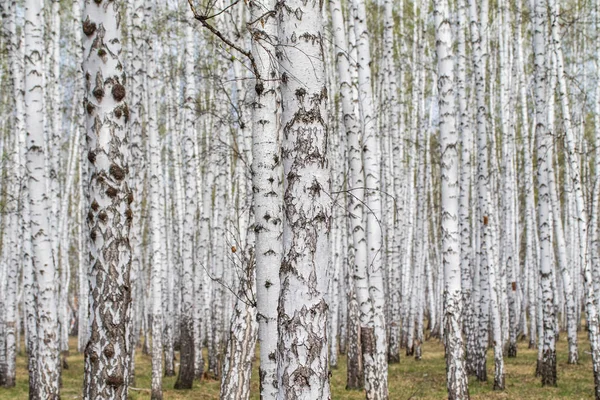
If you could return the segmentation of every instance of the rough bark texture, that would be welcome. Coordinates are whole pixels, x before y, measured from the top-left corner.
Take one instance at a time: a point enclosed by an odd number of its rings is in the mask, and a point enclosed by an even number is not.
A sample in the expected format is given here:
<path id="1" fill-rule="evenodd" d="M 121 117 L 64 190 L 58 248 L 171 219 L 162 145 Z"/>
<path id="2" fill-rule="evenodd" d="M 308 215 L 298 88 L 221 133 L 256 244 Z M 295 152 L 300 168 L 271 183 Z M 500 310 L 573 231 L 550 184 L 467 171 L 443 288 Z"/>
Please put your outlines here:
<path id="1" fill-rule="evenodd" d="M 197 348 L 202 348 L 194 343 L 193 325 L 194 311 L 194 264 L 193 253 L 197 226 L 195 219 L 197 208 L 197 184 L 196 180 L 197 166 L 197 160 L 194 153 L 194 141 L 196 137 L 194 129 L 194 107 L 196 100 L 196 94 L 192 60 L 194 47 L 192 29 L 188 26 L 186 38 L 185 63 L 187 81 L 186 85 L 185 102 L 186 129 L 182 141 L 185 190 L 185 212 L 183 224 L 183 261 L 181 277 L 182 281 L 181 290 L 180 341 L 180 367 L 175 389 L 191 389 L 193 384 L 195 369 L 195 355 Z"/>
<path id="2" fill-rule="evenodd" d="M 24 192 L 21 181 L 25 181 L 26 176 L 23 170 L 22 148 L 20 139 L 24 134 L 25 122 L 23 118 L 24 101 L 23 84 L 23 49 L 21 37 L 17 36 L 16 23 L 16 1 L 9 1 L 1 10 L 3 18 L 6 22 L 4 34 L 6 38 L 9 54 L 10 72 L 13 84 L 14 106 L 14 133 L 13 165 L 19 166 L 19 172 L 14 174 L 7 185 L 10 192 L 14 193 L 12 208 L 9 219 L 10 231 L 6 233 L 4 239 L 8 239 L 3 248 L 12 254 L 12 257 L 5 257 L 8 261 L 7 267 L 6 292 L 5 313 L 6 367 L 1 384 L 7 387 L 13 387 L 16 382 L 16 365 L 18 320 L 17 297 L 19 269 L 24 265 L 21 220 L 24 197 Z"/>
<path id="3" fill-rule="evenodd" d="M 151 251 L 150 282 L 152 301 L 151 315 L 152 319 L 152 353 L 151 400 L 162 400 L 163 352 L 162 340 L 163 316 L 162 308 L 163 304 L 162 277 L 166 259 L 165 248 L 166 237 L 164 215 L 164 199 L 162 159 L 162 148 L 158 130 L 157 100 L 158 90 L 158 82 L 155 55 L 155 49 L 150 35 L 148 39 L 147 79 L 148 91 L 148 122 L 147 127 L 149 146 L 150 173 L 148 177 L 149 183 Z M 146 21 L 152 21 L 151 12 L 153 7 L 147 7 Z"/>
<path id="4" fill-rule="evenodd" d="M 361 116 L 364 131 L 361 146 L 363 154 L 366 189 L 365 193 L 366 203 L 369 211 L 366 215 L 367 261 L 368 292 L 371 302 L 368 321 L 366 325 L 361 320 L 361 330 L 373 333 L 372 351 L 366 351 L 367 346 L 363 343 L 363 363 L 365 378 L 365 388 L 367 399 L 383 399 L 388 397 L 387 372 L 387 337 L 385 315 L 385 295 L 384 291 L 382 254 L 385 250 L 383 246 L 381 223 L 382 219 L 382 207 L 380 187 L 381 181 L 381 173 L 380 168 L 381 154 L 371 82 L 371 63 L 369 33 L 367 26 L 366 4 L 364 0 L 354 0 L 352 6 L 357 49 L 358 88 Z M 362 340 L 368 338 L 360 332 Z"/>
<path id="5" fill-rule="evenodd" d="M 37 304 L 37 391 L 32 392 L 35 398 L 55 400 L 59 398 L 59 355 L 57 301 L 55 289 L 57 273 L 50 235 L 50 203 L 45 187 L 48 176 L 46 165 L 48 156 L 44 132 L 44 72 L 43 57 L 44 53 L 43 4 L 42 0 L 30 0 L 26 2 L 25 17 L 25 120 L 27 135 L 27 161 L 31 233 L 32 251 L 31 255 L 37 288 L 36 298 Z"/>
<path id="6" fill-rule="evenodd" d="M 283 234 L 283 258 L 280 271 L 281 290 L 279 299 L 278 314 L 279 335 L 277 356 L 278 366 L 278 400 L 312 399 L 330 399 L 330 392 L 327 351 L 327 331 L 328 305 L 325 299 L 327 288 L 326 278 L 329 261 L 329 235 L 331 216 L 330 186 L 327 153 L 327 126 L 323 117 L 327 94 L 325 83 L 324 58 L 322 45 L 323 31 L 320 3 L 307 3 L 297 0 L 289 0 L 278 4 L 279 29 L 278 33 L 280 46 L 277 54 L 280 64 L 282 100 L 283 109 L 282 118 L 283 133 L 282 156 L 284 168 L 284 203 L 285 214 Z"/>
<path id="7" fill-rule="evenodd" d="M 244 257 L 244 272 L 234 311 L 231 319 L 230 330 L 230 335 L 224 359 L 220 393 L 221 399 L 246 400 L 250 397 L 250 387 L 252 367 L 252 361 L 255 355 L 255 346 L 258 332 L 257 315 L 257 308 L 248 300 L 254 297 L 255 273 L 255 261 L 253 255 L 249 253 L 249 257 Z M 262 400 L 266 398 L 261 395 Z"/>
<path id="8" fill-rule="evenodd" d="M 538 207 L 538 226 L 540 246 L 540 263 L 539 267 L 540 293 L 538 300 L 541 304 L 543 330 L 540 334 L 541 357 L 539 369 L 543 386 L 547 385 L 556 386 L 556 365 L 555 330 L 556 322 L 552 284 L 554 271 L 553 258 L 553 248 L 550 215 L 549 173 L 552 173 L 551 160 L 548 156 L 549 148 L 552 144 L 552 137 L 547 125 L 547 114 L 546 99 L 547 87 L 546 26 L 547 22 L 546 1 L 540 0 L 535 0 L 533 24 L 534 83 L 536 122 L 537 168 Z"/>
<path id="9" fill-rule="evenodd" d="M 132 226 L 130 232 L 130 242 L 132 249 L 132 256 L 130 277 L 133 282 L 131 312 L 131 345 L 132 353 L 130 367 L 132 375 L 131 383 L 133 384 L 135 367 L 135 348 L 138 343 L 141 327 L 139 321 L 144 318 L 139 316 L 143 300 L 141 295 L 140 284 L 142 275 L 142 258 L 143 228 L 141 216 L 142 212 L 142 199 L 145 162 L 145 153 L 142 142 L 143 134 L 142 127 L 144 123 L 144 108 L 143 103 L 145 91 L 144 77 L 145 73 L 144 58 L 145 41 L 143 32 L 144 6 L 143 0 L 135 0 L 129 3 L 131 9 L 129 37 L 130 59 L 129 67 L 130 73 L 127 86 L 131 91 L 128 104 L 130 112 L 130 145 L 131 161 L 129 165 L 131 188 L 135 201 L 130 205 L 133 217 Z"/>
<path id="10" fill-rule="evenodd" d="M 90 336 L 85 351 L 84 399 L 126 399 L 130 376 L 130 359 L 131 355 L 130 320 L 131 286 L 130 278 L 131 254 L 129 235 L 132 218 L 130 204 L 141 199 L 134 199 L 130 188 L 128 163 L 129 157 L 128 134 L 126 128 L 129 117 L 129 110 L 126 102 L 125 75 L 120 59 L 121 47 L 121 33 L 118 3 L 111 1 L 97 1 L 86 0 L 83 20 L 85 96 L 84 107 L 87 119 L 87 132 L 89 179 L 89 205 L 87 223 L 90 230 L 90 312 L 89 316 Z"/>
<path id="11" fill-rule="evenodd" d="M 252 184 L 255 218 L 254 222 L 256 269 L 256 286 L 258 321 L 258 338 L 260 345 L 260 367 L 259 371 L 261 400 L 274 400 L 277 395 L 277 364 L 276 360 L 277 344 L 277 304 L 279 293 L 279 269 L 282 257 L 282 245 L 283 217 L 282 204 L 283 192 L 282 181 L 283 169 L 281 161 L 280 108 L 278 97 L 277 65 L 273 62 L 271 56 L 274 52 L 277 41 L 277 23 L 274 15 L 262 15 L 275 9 L 275 1 L 267 1 L 260 4 L 251 2 L 251 21 L 261 18 L 261 22 L 253 25 L 252 52 L 257 62 L 258 72 L 260 76 L 256 77 L 254 100 L 252 111 Z"/>
<path id="12" fill-rule="evenodd" d="M 458 134 L 455 123 L 454 76 L 454 61 L 452 35 L 447 2 L 443 0 L 435 0 L 434 5 L 434 18 L 436 30 L 436 39 L 438 79 L 438 89 L 440 116 L 439 122 L 441 153 L 441 210 L 442 232 L 442 259 L 444 279 L 444 306 L 447 385 L 449 399 L 469 399 L 468 378 L 465 367 L 465 358 L 461 326 L 462 306 L 460 254 L 459 199 L 459 173 Z"/>

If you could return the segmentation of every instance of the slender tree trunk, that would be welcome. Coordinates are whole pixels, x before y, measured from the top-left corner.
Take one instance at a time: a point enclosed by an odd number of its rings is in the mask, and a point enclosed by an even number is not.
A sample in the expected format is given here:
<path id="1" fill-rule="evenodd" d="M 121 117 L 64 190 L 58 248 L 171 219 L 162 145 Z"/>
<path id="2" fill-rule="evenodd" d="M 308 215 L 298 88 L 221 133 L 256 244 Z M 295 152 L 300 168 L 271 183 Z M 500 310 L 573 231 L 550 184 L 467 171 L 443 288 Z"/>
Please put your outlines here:
<path id="1" fill-rule="evenodd" d="M 349 363 L 347 389 L 363 389 L 363 381 L 362 360 L 356 360 L 353 356 L 362 357 L 360 350 L 360 328 L 359 321 L 351 318 L 360 318 L 358 307 L 360 303 L 370 308 L 366 278 L 366 246 L 365 231 L 362 224 L 363 216 L 363 203 L 364 183 L 360 145 L 360 128 L 353 98 L 352 79 L 350 67 L 347 40 L 345 33 L 341 4 L 338 0 L 331 0 L 329 4 L 332 17 L 334 41 L 336 50 L 336 61 L 339 78 L 343 120 L 345 132 L 348 139 L 347 156 L 350 171 L 349 186 L 354 189 L 348 200 L 350 229 L 352 233 L 352 246 L 354 250 L 354 266 L 351 271 L 352 277 L 352 285 L 356 287 L 349 290 L 348 319 L 349 338 L 351 343 L 348 356 Z"/>
<path id="2" fill-rule="evenodd" d="M 385 297 L 383 279 L 382 253 L 384 252 L 380 221 L 382 221 L 382 210 L 380 186 L 380 170 L 381 154 L 376 122 L 372 89 L 370 46 L 367 25 L 366 5 L 364 0 L 354 0 L 352 6 L 355 20 L 354 27 L 357 47 L 358 89 L 361 114 L 361 118 L 364 124 L 362 146 L 366 189 L 365 193 L 366 201 L 369 211 L 366 216 L 367 260 L 367 274 L 369 295 L 372 303 L 369 312 L 368 326 L 361 325 L 361 341 L 363 356 L 363 365 L 365 377 L 365 388 L 367 399 L 383 399 L 388 397 L 387 372 L 387 334 L 385 320 Z"/>
<path id="3" fill-rule="evenodd" d="M 224 359 L 220 395 L 221 399 L 244 400 L 250 398 L 250 388 L 252 363 L 255 353 L 255 347 L 257 336 L 257 308 L 249 302 L 254 292 L 255 274 L 254 270 L 255 264 L 254 257 L 249 249 L 249 257 L 243 256 L 243 274 L 233 315 L 230 326 L 230 334 Z"/>
<path id="4" fill-rule="evenodd" d="M 130 346 L 132 352 L 130 361 L 131 383 L 134 384 L 135 360 L 135 349 L 139 341 L 140 331 L 140 319 L 145 317 L 140 312 L 140 305 L 143 301 L 139 282 L 143 272 L 142 251 L 143 236 L 142 223 L 142 201 L 144 185 L 144 164 L 145 152 L 142 144 L 144 117 L 145 110 L 143 105 L 145 68 L 143 62 L 145 55 L 144 51 L 145 45 L 142 22 L 144 18 L 143 0 L 133 0 L 130 19 L 130 37 L 131 59 L 129 65 L 131 69 L 130 73 L 129 86 L 131 90 L 130 105 L 130 146 L 131 160 L 129 165 L 130 169 L 132 195 L 134 200 L 131 205 L 133 219 L 130 232 L 130 240 L 132 251 L 130 278 L 134 286 L 132 290 L 131 317 L 130 321 L 132 334 Z"/>
<path id="5" fill-rule="evenodd" d="M 454 70 L 453 40 L 448 7 L 446 0 L 435 0 L 434 5 L 434 17 L 436 32 L 439 107 L 440 119 L 439 123 L 442 160 L 441 161 L 441 203 L 443 266 L 444 270 L 444 313 L 447 383 L 449 399 L 469 399 L 468 378 L 465 366 L 465 358 L 461 325 L 462 308 L 460 254 L 459 199 L 459 171 L 458 134 L 455 123 Z"/>
<path id="6" fill-rule="evenodd" d="M 150 36 L 148 42 L 147 78 L 148 92 L 148 122 L 147 129 L 149 140 L 149 162 L 150 171 L 149 178 L 151 252 L 151 285 L 152 307 L 151 311 L 152 321 L 152 366 L 151 399 L 156 400 L 162 400 L 163 354 L 162 333 L 163 321 L 162 307 L 163 303 L 162 280 L 163 269 L 166 261 L 165 248 L 164 200 L 162 159 L 162 148 L 158 130 L 157 109 L 158 82 L 155 55 L 158 50 L 154 45 Z M 148 7 L 145 20 L 152 21 L 151 11 L 157 11 L 152 7 Z"/>
<path id="7" fill-rule="evenodd" d="M 194 300 L 194 247 L 196 231 L 197 195 L 197 184 L 196 180 L 197 162 L 194 152 L 195 128 L 194 121 L 195 117 L 194 113 L 196 101 L 196 93 L 193 64 L 194 38 L 192 29 L 190 25 L 186 29 L 186 41 L 184 57 L 184 63 L 186 80 L 185 91 L 185 120 L 186 128 L 182 139 L 183 159 L 183 166 L 186 202 L 183 224 L 183 261 L 181 277 L 181 304 L 180 327 L 180 365 L 179 374 L 175 385 L 175 389 L 192 389 L 195 372 L 195 352 L 202 348 L 194 342 L 194 331 L 193 327 L 194 311 L 194 305 L 199 299 Z"/>
<path id="8" fill-rule="evenodd" d="M 16 364 L 18 327 L 18 300 L 17 296 L 19 271 L 24 265 L 25 261 L 21 262 L 23 245 L 16 244 L 24 238 L 20 235 L 23 208 L 24 192 L 21 182 L 26 175 L 22 172 L 10 174 L 14 177 L 8 180 L 9 192 L 13 194 L 12 210 L 9 209 L 9 226 L 4 226 L 10 229 L 5 235 L 8 241 L 3 247 L 4 252 L 9 252 L 13 257 L 7 257 L 7 275 L 5 280 L 7 291 L 4 297 L 5 301 L 4 308 L 6 310 L 5 323 L 6 368 L 3 372 L 2 384 L 6 387 L 13 387 L 16 383 Z M 21 145 L 21 138 L 25 133 L 25 122 L 23 117 L 24 101 L 23 82 L 24 84 L 22 42 L 16 31 L 16 1 L 9 1 L 7 5 L 8 21 L 6 25 L 6 36 L 9 53 L 9 66 L 12 79 L 14 101 L 13 140 L 14 146 L 12 163 L 20 171 L 24 171 L 19 166 L 23 165 Z"/>
<path id="9" fill-rule="evenodd" d="M 261 4 L 251 3 L 251 21 L 261 18 L 261 23 L 255 23 L 253 27 L 252 44 L 252 53 L 257 62 L 259 76 L 256 76 L 254 100 L 252 111 L 252 180 L 255 218 L 254 222 L 256 269 L 256 286 L 258 321 L 258 338 L 260 345 L 260 368 L 259 372 L 261 396 L 262 400 L 271 400 L 277 398 L 277 311 L 276 307 L 280 289 L 279 272 L 282 256 L 283 211 L 282 207 L 283 193 L 282 180 L 283 168 L 281 162 L 280 107 L 278 103 L 277 66 L 271 59 L 277 40 L 277 22 L 275 16 L 263 13 L 275 10 L 275 1 L 270 0 Z"/>
<path id="10" fill-rule="evenodd" d="M 42 57 L 44 53 L 43 32 L 43 2 L 39 0 L 27 0 L 25 14 L 25 123 L 27 134 L 27 169 L 29 173 L 29 194 L 32 253 L 32 260 L 37 286 L 37 329 L 38 343 L 36 348 L 38 368 L 37 393 L 33 392 L 33 398 L 48 399 L 59 399 L 59 357 L 57 301 L 55 289 L 57 272 L 50 235 L 50 204 L 46 187 L 47 175 L 46 163 L 48 156 L 44 142 L 44 67 Z"/>
<path id="11" fill-rule="evenodd" d="M 546 49 L 546 25 L 547 21 L 546 2 L 542 0 L 534 0 L 533 37 L 533 43 L 535 88 L 536 134 L 537 154 L 538 224 L 540 247 L 540 258 L 539 273 L 541 297 L 542 321 L 543 330 L 540 334 L 540 342 L 542 357 L 539 370 L 542 378 L 542 385 L 556 386 L 556 363 L 555 330 L 556 319 L 553 301 L 552 281 L 553 271 L 553 247 L 550 220 L 550 198 L 548 184 L 548 175 L 551 170 L 551 161 L 548 157 L 548 150 L 551 145 L 552 137 L 547 125 L 546 92 L 547 64 Z"/>
<path id="12" fill-rule="evenodd" d="M 469 221 L 470 203 L 471 177 L 472 170 L 471 165 L 472 137 L 471 117 L 469 112 L 466 85 L 466 42 L 465 31 L 467 22 L 465 0 L 457 0 L 458 17 L 457 36 L 457 80 L 459 119 L 458 129 L 460 134 L 461 148 L 460 187 L 459 215 L 461 234 L 460 232 L 461 266 L 462 312 L 463 331 L 466 343 L 466 369 L 468 374 L 475 374 L 476 370 L 475 361 L 476 348 L 477 344 L 475 315 L 472 300 L 472 267 L 471 262 L 472 256 L 470 220 Z"/>

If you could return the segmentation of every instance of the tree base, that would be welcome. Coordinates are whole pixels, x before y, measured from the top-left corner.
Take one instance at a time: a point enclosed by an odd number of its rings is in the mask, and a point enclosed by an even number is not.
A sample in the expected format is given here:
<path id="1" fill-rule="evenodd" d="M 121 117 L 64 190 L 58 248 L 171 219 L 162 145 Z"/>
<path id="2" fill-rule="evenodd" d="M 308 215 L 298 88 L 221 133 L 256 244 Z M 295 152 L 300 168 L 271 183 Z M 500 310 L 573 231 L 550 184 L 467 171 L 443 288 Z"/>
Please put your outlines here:
<path id="1" fill-rule="evenodd" d="M 517 357 L 517 344 L 515 343 L 509 343 L 507 346 L 507 357 L 509 358 L 513 358 Z"/>
<path id="2" fill-rule="evenodd" d="M 496 377 L 495 377 L 494 381 L 493 390 L 497 391 L 501 391 L 505 389 L 505 375 L 503 374 L 500 378 Z"/>
<path id="3" fill-rule="evenodd" d="M 556 358 L 556 354 L 555 350 L 546 350 L 544 355 L 539 366 L 539 371 L 541 376 L 542 386 L 557 386 L 557 381 Z"/>

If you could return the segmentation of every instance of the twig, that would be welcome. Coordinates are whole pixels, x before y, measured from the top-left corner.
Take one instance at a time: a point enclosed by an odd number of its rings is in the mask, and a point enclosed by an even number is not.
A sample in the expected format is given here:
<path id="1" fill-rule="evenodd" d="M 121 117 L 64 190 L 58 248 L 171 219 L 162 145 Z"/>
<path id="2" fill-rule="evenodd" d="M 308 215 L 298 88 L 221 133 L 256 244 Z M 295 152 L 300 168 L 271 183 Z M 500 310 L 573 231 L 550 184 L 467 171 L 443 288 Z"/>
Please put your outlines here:
<path id="1" fill-rule="evenodd" d="M 207 20 L 213 17 L 198 14 L 194 6 L 193 5 L 192 0 L 187 0 L 194 15 L 194 18 L 198 20 L 202 25 L 214 34 L 226 44 L 240 53 L 249 59 L 253 71 L 257 80 L 261 81 L 261 77 L 259 72 L 254 58 L 251 52 L 243 49 L 238 46 L 232 42 L 227 38 L 218 30 L 208 23 Z M 219 15 L 219 13 L 214 15 Z"/>
<path id="2" fill-rule="evenodd" d="M 129 387 L 128 389 L 130 390 L 144 392 L 151 392 L 151 389 L 141 388 Z"/>

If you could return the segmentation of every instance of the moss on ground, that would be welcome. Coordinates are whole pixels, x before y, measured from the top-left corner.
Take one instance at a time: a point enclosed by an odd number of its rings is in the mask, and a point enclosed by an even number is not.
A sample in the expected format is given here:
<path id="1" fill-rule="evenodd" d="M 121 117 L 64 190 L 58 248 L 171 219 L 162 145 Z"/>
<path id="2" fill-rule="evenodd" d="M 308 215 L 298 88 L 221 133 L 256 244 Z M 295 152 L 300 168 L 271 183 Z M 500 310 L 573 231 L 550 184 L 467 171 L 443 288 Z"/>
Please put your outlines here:
<path id="1" fill-rule="evenodd" d="M 580 363 L 576 365 L 567 365 L 567 347 L 566 334 L 562 334 L 558 343 L 558 387 L 541 387 L 540 379 L 534 376 L 537 351 L 528 349 L 526 342 L 520 342 L 518 358 L 505 358 L 506 372 L 506 390 L 502 392 L 493 392 L 493 362 L 492 351 L 488 352 L 488 374 L 490 381 L 481 383 L 471 379 L 470 384 L 471 399 L 567 399 L 576 400 L 593 398 L 593 380 L 589 350 L 589 343 L 585 332 L 580 332 Z M 446 398 L 445 385 L 445 365 L 443 347 L 438 340 L 429 340 L 424 344 L 422 361 L 417 361 L 412 358 L 401 357 L 400 364 L 389 365 L 390 400 L 426 399 L 437 400 Z M 164 400 L 179 399 L 219 399 L 219 382 L 212 380 L 205 380 L 195 383 L 192 391 L 180 391 L 172 389 L 177 377 L 164 377 Z M 81 398 L 83 371 L 83 358 L 81 354 L 74 352 L 68 358 L 69 369 L 63 371 L 61 396 L 63 400 Z M 136 353 L 136 378 L 135 385 L 130 391 L 130 398 L 135 400 L 150 399 L 151 360 L 149 356 L 143 355 L 139 349 Z M 332 369 L 332 399 L 363 400 L 365 395 L 361 392 L 345 390 L 346 366 L 344 357 L 340 357 L 338 369 Z M 0 388 L 0 399 L 28 400 L 26 358 L 24 354 L 18 356 L 17 387 L 10 389 Z M 257 368 L 255 364 L 252 385 L 252 400 L 259 400 L 257 375 Z M 71 342 L 72 349 L 77 346 L 74 338 Z"/>

